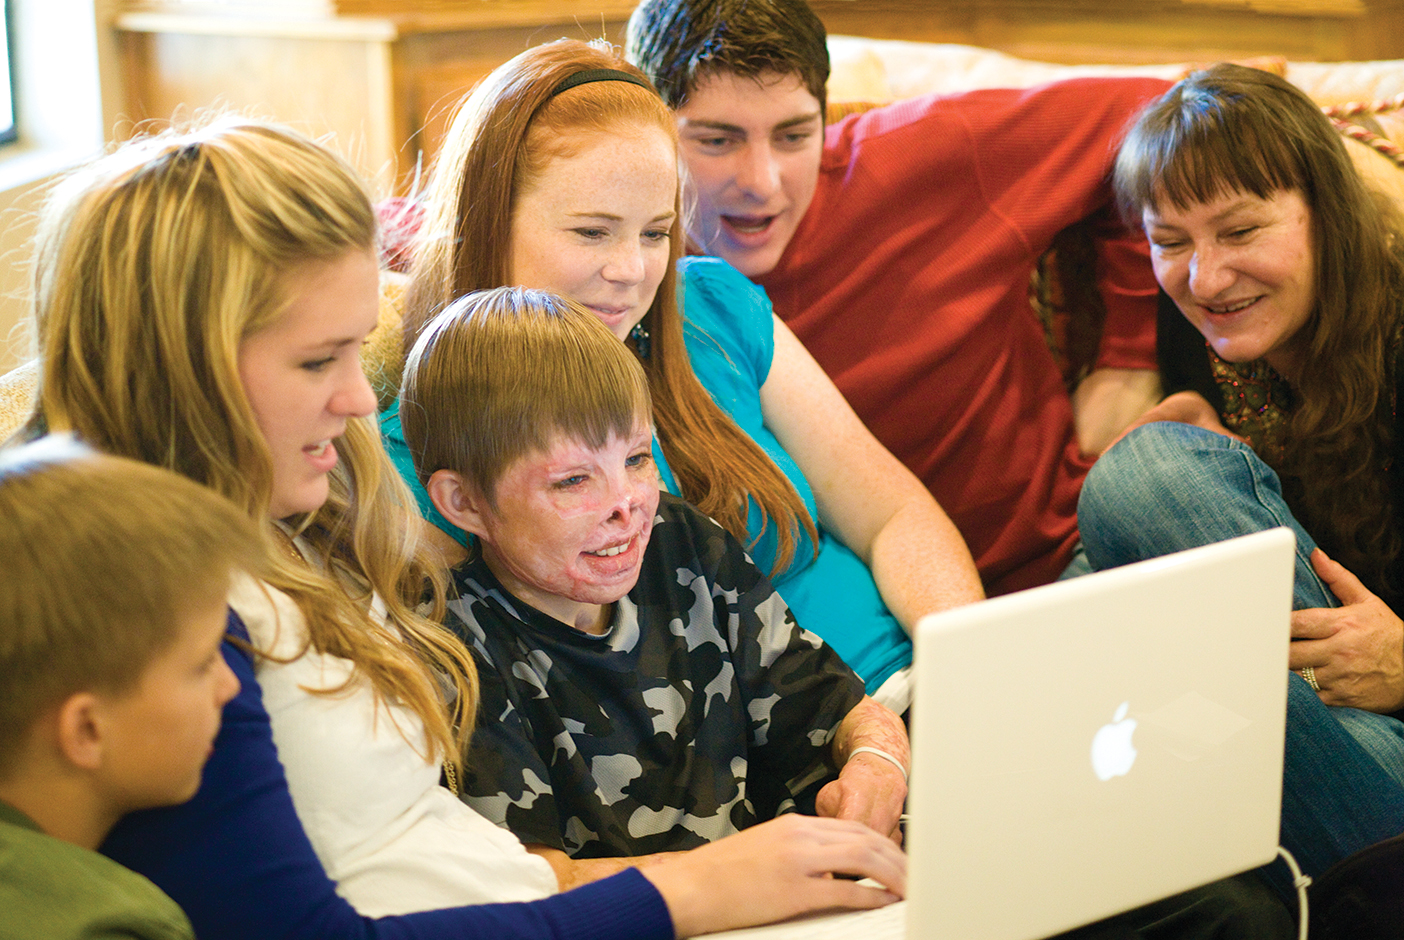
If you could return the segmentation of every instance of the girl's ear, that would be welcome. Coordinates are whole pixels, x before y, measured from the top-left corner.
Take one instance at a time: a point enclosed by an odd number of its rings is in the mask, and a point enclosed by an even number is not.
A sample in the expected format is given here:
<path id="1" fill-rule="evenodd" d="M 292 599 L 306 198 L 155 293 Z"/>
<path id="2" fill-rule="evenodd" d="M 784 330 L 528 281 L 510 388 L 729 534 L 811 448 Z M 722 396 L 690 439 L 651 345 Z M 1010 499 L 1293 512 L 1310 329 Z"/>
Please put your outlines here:
<path id="1" fill-rule="evenodd" d="M 101 698 L 93 692 L 78 692 L 71 695 L 59 705 L 56 716 L 57 741 L 60 752 L 69 763 L 82 769 L 92 771 L 100 769 L 103 759 L 104 742 Z"/>
<path id="2" fill-rule="evenodd" d="M 486 501 L 473 485 L 467 482 L 459 473 L 449 470 L 438 470 L 431 475 L 426 488 L 433 504 L 443 517 L 456 526 L 471 534 L 481 537 L 488 533 L 483 519 Z"/>

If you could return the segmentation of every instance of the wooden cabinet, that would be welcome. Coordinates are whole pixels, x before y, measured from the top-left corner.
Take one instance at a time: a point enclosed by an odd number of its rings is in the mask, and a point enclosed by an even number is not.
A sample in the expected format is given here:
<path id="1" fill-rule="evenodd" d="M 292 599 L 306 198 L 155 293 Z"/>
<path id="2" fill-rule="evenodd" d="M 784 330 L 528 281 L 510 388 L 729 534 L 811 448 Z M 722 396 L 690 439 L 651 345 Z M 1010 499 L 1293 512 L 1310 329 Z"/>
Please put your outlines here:
<path id="1" fill-rule="evenodd" d="M 332 135 L 332 141 L 382 193 L 407 189 L 421 160 L 426 167 L 456 101 L 494 67 L 532 45 L 563 36 L 621 42 L 632 0 L 480 0 L 427 2 L 370 0 L 234 0 L 219 4 L 173 1 L 125 5 L 115 16 L 127 133 L 139 122 L 191 115 L 204 108 L 231 108 L 288 123 L 314 136 Z"/>
<path id="2" fill-rule="evenodd" d="M 332 134 L 335 143 L 383 193 L 406 191 L 421 160 L 426 168 L 456 101 L 492 68 L 533 44 L 563 36 L 621 42 L 632 0 L 113 0 L 126 117 L 135 122 L 224 105 L 290 123 L 314 135 Z M 831 32 L 985 46 L 1026 58 L 1056 62 L 1177 62 L 1276 54 L 1297 60 L 1404 58 L 1404 0 L 810 0 Z"/>

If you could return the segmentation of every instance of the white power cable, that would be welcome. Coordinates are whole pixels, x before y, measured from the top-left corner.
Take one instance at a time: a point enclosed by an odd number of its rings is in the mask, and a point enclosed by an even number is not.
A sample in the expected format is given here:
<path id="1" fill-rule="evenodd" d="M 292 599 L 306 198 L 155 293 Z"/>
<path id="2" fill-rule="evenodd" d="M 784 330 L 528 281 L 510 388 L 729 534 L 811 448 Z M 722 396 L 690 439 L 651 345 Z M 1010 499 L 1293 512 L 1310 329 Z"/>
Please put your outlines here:
<path id="1" fill-rule="evenodd" d="M 1297 890 L 1299 909 L 1299 927 L 1298 940 L 1307 940 L 1309 921 L 1308 909 L 1307 888 L 1312 882 L 1311 878 L 1303 873 L 1295 859 L 1288 850 L 1280 845 L 1277 850 L 1277 855 L 1285 861 L 1293 876 L 1293 883 Z"/>

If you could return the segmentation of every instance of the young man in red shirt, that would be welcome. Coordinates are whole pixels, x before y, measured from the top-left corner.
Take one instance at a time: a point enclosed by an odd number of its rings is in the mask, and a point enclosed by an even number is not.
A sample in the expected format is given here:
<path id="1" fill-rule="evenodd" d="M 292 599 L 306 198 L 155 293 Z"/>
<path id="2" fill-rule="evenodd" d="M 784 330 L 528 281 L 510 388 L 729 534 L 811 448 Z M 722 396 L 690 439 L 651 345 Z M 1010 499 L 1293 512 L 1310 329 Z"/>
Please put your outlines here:
<path id="1" fill-rule="evenodd" d="M 912 99 L 823 125 L 828 58 L 824 28 L 803 0 L 644 0 L 630 19 L 628 51 L 676 110 L 693 209 L 688 233 L 701 251 L 721 256 L 765 288 L 778 314 L 806 345 L 878 438 L 922 479 L 964 534 L 991 595 L 1055 580 L 1069 563 L 1077 543 L 1076 502 L 1082 481 L 1097 453 L 1158 396 L 1155 362 L 1156 289 L 1143 236 L 1126 230 L 1115 216 L 1107 176 L 1122 130 L 1132 115 L 1168 86 L 1157 79 L 1084 79 L 1027 90 L 994 90 Z M 1096 288 L 1106 312 L 1090 371 L 1071 395 L 1029 299 L 1031 273 L 1056 235 L 1079 221 L 1093 237 Z"/>

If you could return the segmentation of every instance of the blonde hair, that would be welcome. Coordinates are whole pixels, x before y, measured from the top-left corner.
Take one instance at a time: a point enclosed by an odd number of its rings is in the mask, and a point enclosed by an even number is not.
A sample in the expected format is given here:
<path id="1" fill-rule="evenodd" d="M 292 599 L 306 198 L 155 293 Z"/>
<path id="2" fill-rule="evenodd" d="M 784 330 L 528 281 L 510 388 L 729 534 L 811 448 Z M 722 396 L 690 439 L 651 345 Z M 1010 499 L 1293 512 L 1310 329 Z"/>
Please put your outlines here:
<path id="1" fill-rule="evenodd" d="M 423 326 L 455 298 L 473 291 L 512 284 L 511 227 L 516 204 L 551 160 L 570 153 L 582 133 L 614 133 L 623 125 L 658 128 L 676 148 L 676 120 L 656 92 L 626 81 L 595 81 L 555 95 L 561 81 L 584 70 L 615 69 L 648 80 L 607 46 L 563 39 L 532 48 L 495 70 L 461 104 L 437 157 L 427 199 L 425 222 L 415 247 L 405 318 L 405 352 L 409 351 Z M 642 325 L 651 335 L 651 350 L 642 363 L 649 381 L 660 442 L 683 496 L 718 521 L 742 542 L 754 545 L 773 520 L 779 540 L 773 573 L 785 569 L 793 557 L 801 528 L 817 543 L 813 520 L 791 482 L 758 445 L 719 409 L 693 373 L 683 338 L 683 319 L 677 304 L 676 265 L 685 244 L 679 195 L 671 228 L 669 264 Z M 747 497 L 760 511 L 762 528 L 752 540 L 747 530 Z"/>
<path id="2" fill-rule="evenodd" d="M 272 486 L 271 458 L 237 372 L 240 342 L 277 321 L 290 299 L 289 283 L 303 265 L 329 262 L 375 247 L 375 218 L 364 189 L 344 161 L 290 130 L 228 117 L 201 129 L 141 139 L 74 173 L 55 190 L 41 217 L 36 264 L 35 311 L 41 350 L 41 389 L 27 432 L 70 431 L 97 448 L 172 469 L 230 498 L 255 520 L 268 520 Z M 330 478 L 330 497 L 319 510 L 289 520 L 326 561 L 326 572 L 313 570 L 275 547 L 273 526 L 264 526 L 270 584 L 293 597 L 305 615 L 312 648 L 353 661 L 380 697 L 409 707 L 425 721 L 429 757 L 456 760 L 470 730 L 476 702 L 476 674 L 462 643 L 432 620 L 443 612 L 443 575 L 418 547 L 409 494 L 385 454 L 373 419 L 352 419 L 335 445 L 341 458 Z M 391 627 L 374 626 L 368 611 L 373 593 L 384 599 Z M 435 673 L 448 675 L 458 688 L 448 710 Z M 429 618 L 417 613 L 428 584 L 433 601 Z"/>
<path id="3" fill-rule="evenodd" d="M 556 436 L 566 436 L 598 450 L 611 436 L 626 437 L 651 419 L 647 380 L 639 363 L 593 313 L 574 302 L 547 292 L 517 288 L 499 288 L 476 292 L 454 302 L 425 327 L 408 358 L 401 395 L 401 422 L 421 480 L 426 482 L 437 469 L 457 471 L 495 507 L 494 489 L 503 472 L 520 457 L 548 448 Z"/>
<path id="4" fill-rule="evenodd" d="M 182 620 L 196 605 L 224 597 L 233 568 L 257 570 L 262 549 L 254 525 L 236 507 L 207 488 L 165 470 L 131 460 L 100 455 L 67 438 L 50 438 L 0 453 L 0 556 L 6 560 L 0 589 L 0 776 L 9 770 L 38 716 L 73 693 L 88 690 L 120 695 L 135 687 L 151 662 L 176 641 Z"/>

